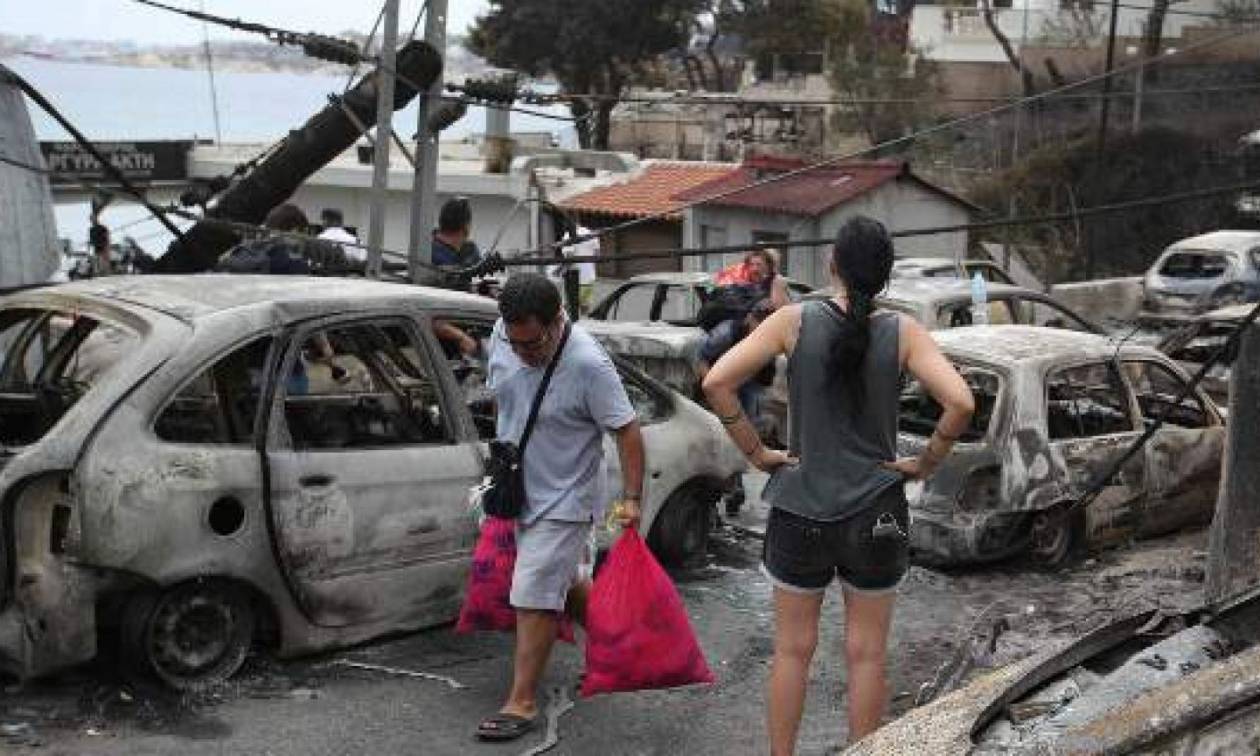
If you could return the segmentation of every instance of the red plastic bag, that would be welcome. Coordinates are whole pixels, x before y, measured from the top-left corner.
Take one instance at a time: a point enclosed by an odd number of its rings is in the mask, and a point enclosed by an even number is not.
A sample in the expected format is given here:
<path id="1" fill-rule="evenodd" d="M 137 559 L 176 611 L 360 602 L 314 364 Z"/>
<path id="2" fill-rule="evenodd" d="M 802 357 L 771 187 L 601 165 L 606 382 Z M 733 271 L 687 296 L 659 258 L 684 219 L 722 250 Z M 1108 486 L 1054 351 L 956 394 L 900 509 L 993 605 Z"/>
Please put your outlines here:
<path id="1" fill-rule="evenodd" d="M 670 579 L 653 557 L 637 531 L 630 529 L 625 531 L 611 550 L 601 572 L 596 577 L 587 606 L 586 671 L 581 691 L 583 697 L 604 693 L 668 688 L 698 683 L 713 683 L 714 678 L 699 647 L 681 599 Z"/>
<path id="2" fill-rule="evenodd" d="M 516 624 L 516 613 L 510 602 L 510 593 L 516 557 L 516 520 L 487 516 L 482 525 L 478 541 L 475 547 L 464 600 L 455 630 L 460 634 L 482 631 L 513 632 Z M 565 615 L 559 623 L 558 636 L 561 640 L 574 643 L 572 621 Z"/>

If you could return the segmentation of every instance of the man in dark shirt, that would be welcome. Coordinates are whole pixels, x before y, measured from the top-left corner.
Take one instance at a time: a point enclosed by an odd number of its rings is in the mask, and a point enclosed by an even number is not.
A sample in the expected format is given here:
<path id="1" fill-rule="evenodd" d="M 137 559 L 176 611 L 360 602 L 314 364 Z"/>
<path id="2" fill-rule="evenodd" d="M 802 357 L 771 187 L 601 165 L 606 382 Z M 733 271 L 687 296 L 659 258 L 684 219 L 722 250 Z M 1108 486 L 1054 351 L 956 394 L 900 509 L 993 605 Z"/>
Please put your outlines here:
<path id="1" fill-rule="evenodd" d="M 775 304 L 768 298 L 757 302 L 745 317 L 725 320 L 709 331 L 699 349 L 697 371 L 702 381 L 711 367 L 724 354 L 753 330 L 776 309 Z M 768 375 L 759 375 L 742 386 L 739 391 L 739 398 L 745 414 L 755 421 L 759 414 L 759 401 L 765 385 L 773 381 L 773 364 Z"/>
<path id="2" fill-rule="evenodd" d="M 744 317 L 725 320 L 709 331 L 699 349 L 696 370 L 701 382 L 718 359 L 751 332 L 776 309 L 774 302 L 767 298 L 758 301 Z M 773 382 L 775 366 L 772 361 L 762 372 L 739 388 L 738 395 L 744 414 L 760 429 L 760 400 L 765 388 Z M 737 515 L 745 500 L 746 496 L 741 479 L 725 496 L 725 509 L 728 516 L 733 517 Z"/>
<path id="3" fill-rule="evenodd" d="M 468 199 L 464 197 L 454 197 L 444 203 L 439 211 L 438 229 L 433 232 L 432 239 L 431 259 L 434 265 L 456 269 L 469 267 L 481 261 L 481 254 L 475 243 L 470 240 L 471 208 Z"/>

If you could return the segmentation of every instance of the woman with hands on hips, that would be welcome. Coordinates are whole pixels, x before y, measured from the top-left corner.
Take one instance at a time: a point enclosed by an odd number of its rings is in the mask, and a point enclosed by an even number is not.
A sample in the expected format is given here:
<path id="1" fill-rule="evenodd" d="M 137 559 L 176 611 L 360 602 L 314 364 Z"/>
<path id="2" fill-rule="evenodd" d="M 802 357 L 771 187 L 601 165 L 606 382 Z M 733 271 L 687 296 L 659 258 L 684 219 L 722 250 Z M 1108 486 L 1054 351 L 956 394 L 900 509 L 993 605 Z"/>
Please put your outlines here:
<path id="1" fill-rule="evenodd" d="M 781 307 L 713 366 L 702 384 L 710 405 L 740 449 L 757 468 L 772 474 L 762 496 L 772 507 L 765 537 L 762 569 L 774 586 L 775 649 L 768 694 L 768 721 L 772 755 L 785 756 L 794 752 L 825 589 L 834 579 L 841 584 L 844 598 L 849 737 L 853 741 L 878 728 L 888 699 L 885 666 L 895 593 L 908 567 L 908 511 L 903 482 L 930 477 L 969 425 L 975 402 L 967 385 L 920 323 L 899 314 L 874 310 L 873 298 L 886 287 L 893 263 L 893 244 L 882 224 L 860 215 L 847 222 L 838 232 L 829 263 L 833 298 Z M 767 449 L 739 405 L 737 388 L 781 354 L 788 358 L 789 400 L 789 450 Z M 896 459 L 900 375 L 912 374 L 944 409 L 934 433 L 918 458 Z"/>

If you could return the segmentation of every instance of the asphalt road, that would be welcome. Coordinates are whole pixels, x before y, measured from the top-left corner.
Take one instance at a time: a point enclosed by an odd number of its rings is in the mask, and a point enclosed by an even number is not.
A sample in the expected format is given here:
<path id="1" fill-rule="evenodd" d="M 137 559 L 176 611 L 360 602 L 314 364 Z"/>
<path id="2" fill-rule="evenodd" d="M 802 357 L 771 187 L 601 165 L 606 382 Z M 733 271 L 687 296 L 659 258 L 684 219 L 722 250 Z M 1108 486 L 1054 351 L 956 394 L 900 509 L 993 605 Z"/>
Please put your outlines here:
<path id="1" fill-rule="evenodd" d="M 0 750 L 7 753 L 120 754 L 521 754 L 544 739 L 541 731 L 512 745 L 477 744 L 471 736 L 478 719 L 496 710 L 509 681 L 511 639 L 506 636 L 456 636 L 448 629 L 438 629 L 316 657 L 284 662 L 256 657 L 239 677 L 212 693 L 182 699 L 154 687 L 123 682 L 104 664 L 21 686 L 10 685 L 0 698 Z M 769 587 L 756 569 L 760 541 L 739 530 L 724 527 L 705 566 L 674 574 L 718 683 L 710 687 L 578 699 L 573 692 L 582 663 L 577 647 L 560 646 L 546 683 L 556 701 L 574 700 L 575 707 L 558 718 L 558 743 L 550 754 L 688 754 L 722 756 L 764 753 L 763 688 L 772 646 Z M 952 575 L 913 568 L 901 594 L 892 644 L 892 716 L 910 706 L 914 694 L 973 635 L 1003 616 L 1011 626 L 985 664 L 1002 664 L 1054 640 L 1069 638 L 1109 615 L 1157 601 L 1174 608 L 1191 606 L 1201 593 L 1203 533 L 1193 533 L 1108 552 L 1069 572 L 1051 575 L 1008 567 Z M 819 656 L 815 662 L 799 754 L 834 754 L 845 741 L 839 595 L 828 596 Z M 451 679 L 406 676 L 408 670 Z M 357 668 L 347 662 L 386 669 Z"/>

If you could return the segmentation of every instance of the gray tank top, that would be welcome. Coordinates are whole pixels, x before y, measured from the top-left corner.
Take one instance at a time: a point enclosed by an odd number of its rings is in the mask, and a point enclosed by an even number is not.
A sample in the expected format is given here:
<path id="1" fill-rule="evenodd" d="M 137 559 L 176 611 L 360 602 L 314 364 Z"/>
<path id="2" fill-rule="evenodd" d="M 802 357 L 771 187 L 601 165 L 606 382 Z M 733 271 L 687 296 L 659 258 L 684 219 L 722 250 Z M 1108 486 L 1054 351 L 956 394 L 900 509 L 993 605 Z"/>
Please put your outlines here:
<path id="1" fill-rule="evenodd" d="M 836 521 L 858 513 L 871 504 L 885 489 L 902 481 L 902 475 L 882 467 L 882 463 L 896 458 L 900 374 L 899 355 L 899 318 L 895 313 L 878 312 L 870 318 L 870 340 L 863 371 L 864 395 L 859 409 L 850 415 L 844 395 L 853 392 L 844 375 L 827 369 L 835 339 L 841 338 L 841 316 L 823 301 L 803 303 L 798 341 L 788 363 L 789 401 L 789 451 L 800 460 L 798 465 L 781 467 L 772 475 L 763 492 L 763 499 L 783 510 L 817 521 Z"/>

